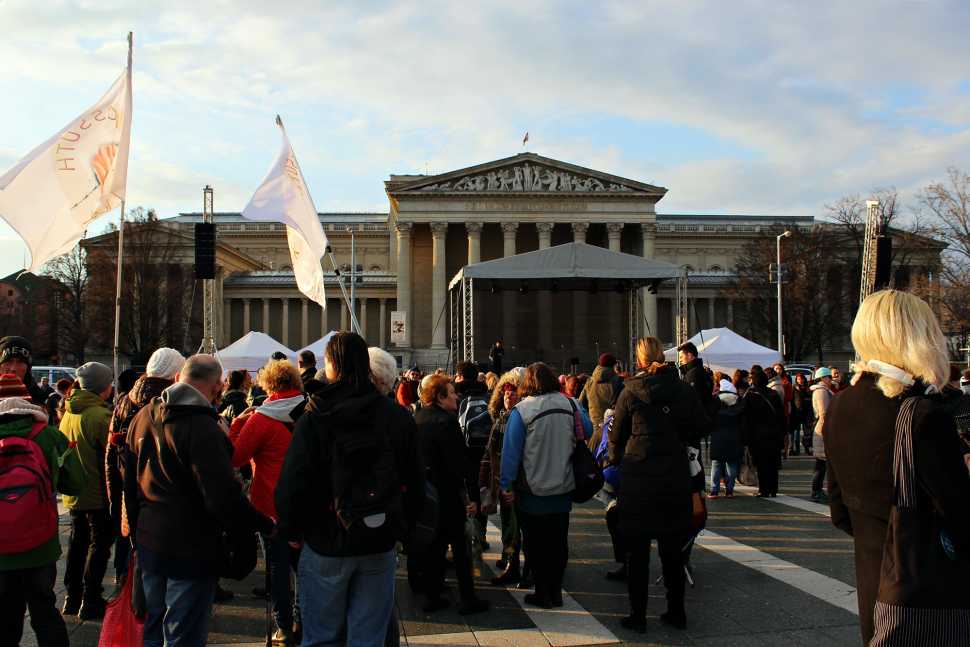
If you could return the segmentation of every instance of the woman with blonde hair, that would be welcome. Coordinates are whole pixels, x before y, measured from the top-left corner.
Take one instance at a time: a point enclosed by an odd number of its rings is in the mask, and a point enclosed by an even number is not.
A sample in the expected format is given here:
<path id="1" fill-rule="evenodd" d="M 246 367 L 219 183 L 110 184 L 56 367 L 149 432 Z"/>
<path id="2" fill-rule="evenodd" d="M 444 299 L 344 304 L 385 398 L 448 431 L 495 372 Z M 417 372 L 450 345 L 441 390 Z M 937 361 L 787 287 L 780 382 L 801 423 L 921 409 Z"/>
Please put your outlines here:
<path id="1" fill-rule="evenodd" d="M 496 566 L 504 571 L 492 580 L 493 585 L 503 585 L 516 583 L 521 580 L 520 559 L 521 536 L 514 509 L 514 504 L 499 503 L 500 474 L 502 447 L 510 413 L 519 400 L 518 391 L 525 371 L 521 368 L 513 368 L 496 381 L 488 406 L 489 414 L 493 422 L 489 438 L 481 462 L 479 472 L 479 488 L 488 495 L 484 498 L 488 501 L 486 513 L 493 513 L 498 503 L 501 519 L 502 543 L 502 555 Z"/>
<path id="2" fill-rule="evenodd" d="M 833 524 L 854 537 L 858 605 L 863 642 L 874 645 L 897 644 L 943 645 L 970 644 L 970 567 L 965 557 L 970 549 L 970 480 L 952 416 L 948 415 L 936 394 L 948 379 L 949 367 L 946 342 L 931 308 L 915 295 L 893 290 L 883 290 L 866 297 L 854 320 L 851 336 L 858 357 L 851 386 L 840 391 L 829 404 L 822 432 L 828 464 L 830 507 Z"/>
<path id="3" fill-rule="evenodd" d="M 638 373 L 627 381 L 617 400 L 613 425 L 609 433 L 609 464 L 620 466 L 620 490 L 617 505 L 619 542 L 625 549 L 631 614 L 620 621 L 625 628 L 645 632 L 649 566 L 650 542 L 656 538 L 667 594 L 667 611 L 660 616 L 661 622 L 681 629 L 685 628 L 683 548 L 688 539 L 692 514 L 692 485 L 686 447 L 697 442 L 707 430 L 707 419 L 696 391 L 680 379 L 676 368 L 665 363 L 662 344 L 655 337 L 639 339 L 636 350 Z"/>

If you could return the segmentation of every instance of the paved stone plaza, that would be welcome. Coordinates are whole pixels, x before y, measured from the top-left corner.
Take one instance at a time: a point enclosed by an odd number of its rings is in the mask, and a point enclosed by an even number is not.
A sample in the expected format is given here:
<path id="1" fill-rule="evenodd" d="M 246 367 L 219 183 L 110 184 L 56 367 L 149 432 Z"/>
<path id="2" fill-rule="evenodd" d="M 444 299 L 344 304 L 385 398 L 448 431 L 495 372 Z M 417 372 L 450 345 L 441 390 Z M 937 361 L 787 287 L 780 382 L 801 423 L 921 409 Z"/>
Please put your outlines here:
<path id="1" fill-rule="evenodd" d="M 513 646 L 647 645 L 778 646 L 858 645 L 860 641 L 854 594 L 853 548 L 850 539 L 831 526 L 826 507 L 807 500 L 813 459 L 793 457 L 786 461 L 781 476 L 782 495 L 773 500 L 755 498 L 749 488 L 739 488 L 737 497 L 710 502 L 710 520 L 693 553 L 692 564 L 696 586 L 687 590 L 688 631 L 682 633 L 659 624 L 658 616 L 664 609 L 663 586 L 651 587 L 647 634 L 636 634 L 623 629 L 618 622 L 628 611 L 625 585 L 606 581 L 602 574 L 614 566 L 601 503 L 595 500 L 573 510 L 570 529 L 570 560 L 564 585 L 567 592 L 564 608 L 546 611 L 522 606 L 522 592 L 488 586 L 489 567 L 479 582 L 480 595 L 494 605 L 491 612 L 463 619 L 453 608 L 429 616 L 421 612 L 421 601 L 410 594 L 402 569 L 398 580 L 397 603 L 402 631 L 402 645 Z M 209 645 L 263 645 L 265 604 L 252 596 L 249 590 L 263 580 L 261 567 L 245 581 L 227 583 L 237 596 L 228 604 L 215 606 Z M 74 647 L 96 647 L 100 624 L 68 622 Z M 655 553 L 651 567 L 651 580 L 660 575 Z M 28 626 L 22 645 L 36 645 Z M 62 516 L 62 542 L 66 549 L 68 526 Z M 496 530 L 492 527 L 492 547 L 498 545 Z M 491 555 L 486 563 L 493 565 L 497 556 Z M 106 589 L 111 591 L 110 576 L 106 578 Z"/>

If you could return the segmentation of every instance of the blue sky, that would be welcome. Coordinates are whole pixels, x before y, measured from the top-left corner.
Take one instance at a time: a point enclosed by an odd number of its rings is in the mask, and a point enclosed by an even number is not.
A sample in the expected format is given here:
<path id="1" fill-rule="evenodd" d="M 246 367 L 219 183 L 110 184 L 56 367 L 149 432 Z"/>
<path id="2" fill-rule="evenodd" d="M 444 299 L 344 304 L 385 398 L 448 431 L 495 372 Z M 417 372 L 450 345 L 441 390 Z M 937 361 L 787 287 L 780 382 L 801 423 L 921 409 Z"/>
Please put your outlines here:
<path id="1" fill-rule="evenodd" d="M 128 205 L 154 207 L 164 216 L 199 208 L 204 184 L 215 186 L 217 210 L 241 210 L 277 153 L 279 138 L 272 119 L 281 113 L 319 210 L 387 210 L 382 181 L 391 173 L 442 172 L 518 153 L 523 132 L 530 131 L 530 151 L 669 188 L 657 210 L 669 213 L 778 213 L 821 216 L 836 199 L 894 185 L 909 202 L 920 188 L 943 177 L 948 165 L 970 170 L 970 4 L 959 2 L 576 2 L 552 0 L 476 3 L 164 2 L 166 3 L 0 1 L 0 61 L 0 173 L 95 101 L 124 68 L 126 31 L 135 31 L 134 110 Z M 22 267 L 23 246 L 6 224 L 0 224 L 0 276 Z"/>

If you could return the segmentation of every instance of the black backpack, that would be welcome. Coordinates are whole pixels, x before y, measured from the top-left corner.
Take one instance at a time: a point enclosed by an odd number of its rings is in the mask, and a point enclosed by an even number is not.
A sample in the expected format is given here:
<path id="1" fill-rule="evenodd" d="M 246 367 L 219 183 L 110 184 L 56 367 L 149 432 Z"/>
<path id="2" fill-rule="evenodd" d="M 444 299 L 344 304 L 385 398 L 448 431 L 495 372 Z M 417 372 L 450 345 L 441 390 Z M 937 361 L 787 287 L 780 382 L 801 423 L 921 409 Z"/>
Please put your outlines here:
<path id="1" fill-rule="evenodd" d="M 460 402 L 458 412 L 459 424 L 465 436 L 467 446 L 471 448 L 486 448 L 492 427 L 492 421 L 488 409 L 488 403 L 487 394 L 472 394 Z"/>
<path id="2" fill-rule="evenodd" d="M 395 450 L 388 429 L 389 408 L 396 405 L 382 398 L 378 403 L 373 425 L 370 429 L 335 424 L 330 428 L 332 437 L 330 463 L 331 471 L 332 508 L 340 526 L 348 535 L 348 545 L 390 535 L 403 540 L 401 490 Z"/>

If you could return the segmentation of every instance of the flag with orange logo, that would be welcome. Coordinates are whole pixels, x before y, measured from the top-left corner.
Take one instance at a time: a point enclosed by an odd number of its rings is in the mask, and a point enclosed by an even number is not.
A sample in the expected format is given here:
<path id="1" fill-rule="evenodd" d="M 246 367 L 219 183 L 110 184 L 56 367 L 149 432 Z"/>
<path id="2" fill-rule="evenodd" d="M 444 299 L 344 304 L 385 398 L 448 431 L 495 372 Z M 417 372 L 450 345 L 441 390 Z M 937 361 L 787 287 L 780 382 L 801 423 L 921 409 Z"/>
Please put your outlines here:
<path id="1" fill-rule="evenodd" d="M 277 115 L 277 121 L 282 133 L 282 147 L 278 156 L 264 180 L 242 212 L 243 217 L 251 220 L 280 222 L 285 225 L 295 277 L 299 291 L 326 309 L 323 272 L 321 262 L 329 244 L 300 168 L 285 131 L 281 119 Z"/>
<path id="2" fill-rule="evenodd" d="M 129 66 L 101 99 L 49 139 L 37 147 L 0 178 L 0 215 L 23 239 L 31 254 L 28 270 L 36 271 L 48 260 L 71 249 L 82 237 L 89 224 L 98 217 L 118 207 L 125 199 L 132 112 L 131 61 L 129 52 Z"/>

